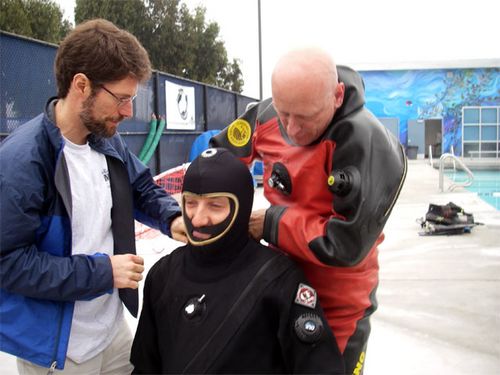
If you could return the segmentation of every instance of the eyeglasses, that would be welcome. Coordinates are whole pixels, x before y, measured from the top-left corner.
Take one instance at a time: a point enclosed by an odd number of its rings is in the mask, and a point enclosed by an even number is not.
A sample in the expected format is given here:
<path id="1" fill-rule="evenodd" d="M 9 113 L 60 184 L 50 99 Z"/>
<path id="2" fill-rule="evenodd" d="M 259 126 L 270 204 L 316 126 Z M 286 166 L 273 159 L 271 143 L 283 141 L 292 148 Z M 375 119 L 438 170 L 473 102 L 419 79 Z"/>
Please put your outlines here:
<path id="1" fill-rule="evenodd" d="M 138 95 L 130 96 L 132 97 L 121 98 L 116 95 L 104 86 L 102 84 L 100 87 L 103 89 L 113 97 L 117 102 L 118 103 L 118 107 L 121 107 L 129 103 L 131 103 L 134 101 L 137 96 Z"/>

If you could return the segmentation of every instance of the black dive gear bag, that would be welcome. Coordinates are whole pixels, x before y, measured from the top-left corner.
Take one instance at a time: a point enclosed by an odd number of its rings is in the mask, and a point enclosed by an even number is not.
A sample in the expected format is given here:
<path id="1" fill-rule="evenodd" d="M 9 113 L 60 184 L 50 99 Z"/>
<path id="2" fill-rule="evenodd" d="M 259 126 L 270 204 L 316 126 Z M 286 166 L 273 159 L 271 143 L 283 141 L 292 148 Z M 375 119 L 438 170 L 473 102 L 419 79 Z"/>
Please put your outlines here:
<path id="1" fill-rule="evenodd" d="M 424 231 L 419 233 L 421 235 L 452 235 L 457 234 L 470 233 L 473 226 L 482 224 L 474 221 L 473 214 L 465 212 L 463 208 L 452 202 L 450 202 L 444 205 L 429 204 L 429 208 L 425 216 L 425 221 L 423 218 L 417 219 Z"/>

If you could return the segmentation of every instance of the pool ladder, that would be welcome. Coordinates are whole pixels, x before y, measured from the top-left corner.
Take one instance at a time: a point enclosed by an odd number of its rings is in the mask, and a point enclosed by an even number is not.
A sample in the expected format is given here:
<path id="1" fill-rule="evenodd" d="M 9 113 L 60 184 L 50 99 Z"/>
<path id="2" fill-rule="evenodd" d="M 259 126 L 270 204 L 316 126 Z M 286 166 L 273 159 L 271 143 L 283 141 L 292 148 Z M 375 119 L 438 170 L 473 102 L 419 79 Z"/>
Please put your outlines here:
<path id="1" fill-rule="evenodd" d="M 444 163 L 446 159 L 452 159 L 455 169 L 455 163 L 459 165 L 467 174 L 468 178 L 465 182 L 459 183 L 453 183 L 448 187 L 448 191 L 451 191 L 457 187 L 461 186 L 462 187 L 470 186 L 473 182 L 474 176 L 470 169 L 465 165 L 463 161 L 451 153 L 446 153 L 441 155 L 439 165 L 439 188 L 442 193 L 444 190 Z"/>

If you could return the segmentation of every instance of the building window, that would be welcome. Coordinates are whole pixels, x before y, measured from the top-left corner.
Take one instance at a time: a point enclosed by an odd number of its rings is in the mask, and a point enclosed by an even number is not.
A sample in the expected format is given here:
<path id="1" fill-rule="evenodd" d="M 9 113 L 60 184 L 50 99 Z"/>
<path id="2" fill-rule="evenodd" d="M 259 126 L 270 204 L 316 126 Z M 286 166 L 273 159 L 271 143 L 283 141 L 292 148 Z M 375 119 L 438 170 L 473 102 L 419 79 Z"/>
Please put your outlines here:
<path id="1" fill-rule="evenodd" d="M 500 107 L 487 106 L 483 107 L 462 107 L 462 148 L 464 157 L 483 158 L 500 158 Z"/>

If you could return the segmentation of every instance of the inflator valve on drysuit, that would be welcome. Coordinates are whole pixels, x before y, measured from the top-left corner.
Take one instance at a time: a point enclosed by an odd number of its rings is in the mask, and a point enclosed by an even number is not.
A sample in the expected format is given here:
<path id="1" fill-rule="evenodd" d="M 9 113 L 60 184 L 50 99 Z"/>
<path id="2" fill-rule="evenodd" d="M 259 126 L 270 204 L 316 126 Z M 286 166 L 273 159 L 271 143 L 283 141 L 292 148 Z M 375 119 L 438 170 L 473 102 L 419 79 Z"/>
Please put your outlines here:
<path id="1" fill-rule="evenodd" d="M 286 195 L 290 195 L 292 191 L 291 179 L 287 169 L 282 163 L 276 162 L 273 166 L 271 176 L 267 181 L 269 186 L 276 189 L 282 193 Z"/>
<path id="2" fill-rule="evenodd" d="M 200 297 L 194 297 L 189 300 L 188 301 L 184 307 L 184 314 L 187 318 L 191 319 L 196 317 L 201 316 L 206 309 L 206 305 L 204 301 L 205 297 L 205 293 Z"/>
<path id="3" fill-rule="evenodd" d="M 351 167 L 348 167 L 342 170 L 334 170 L 328 178 L 328 182 L 329 188 L 336 196 L 343 197 L 347 196 L 352 190 L 357 190 L 359 187 L 359 181 L 360 183 L 359 174 L 356 170 Z"/>

